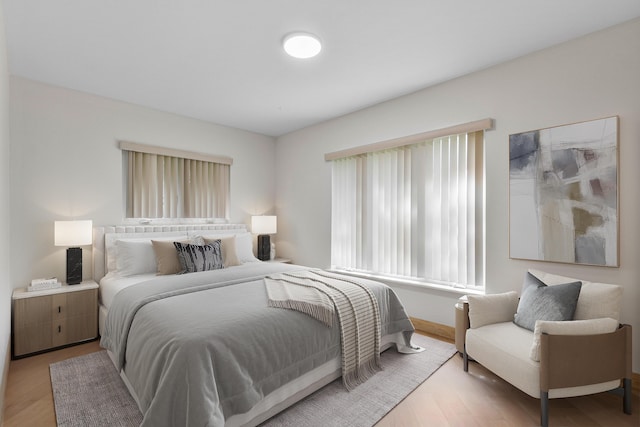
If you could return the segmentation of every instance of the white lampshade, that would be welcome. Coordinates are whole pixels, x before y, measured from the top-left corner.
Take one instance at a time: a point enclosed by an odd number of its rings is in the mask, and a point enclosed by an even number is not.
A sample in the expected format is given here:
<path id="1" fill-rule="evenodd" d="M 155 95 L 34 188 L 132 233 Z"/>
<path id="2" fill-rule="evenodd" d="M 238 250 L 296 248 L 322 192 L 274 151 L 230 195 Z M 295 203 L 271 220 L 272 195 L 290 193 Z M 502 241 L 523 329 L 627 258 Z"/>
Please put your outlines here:
<path id="1" fill-rule="evenodd" d="M 273 234 L 277 233 L 277 216 L 252 216 L 251 225 L 252 233 L 261 235 L 266 234 Z"/>
<path id="2" fill-rule="evenodd" d="M 55 246 L 65 246 L 69 247 L 76 246 L 88 245 L 92 244 L 92 220 L 74 220 L 70 221 L 54 221 L 54 242 Z"/>

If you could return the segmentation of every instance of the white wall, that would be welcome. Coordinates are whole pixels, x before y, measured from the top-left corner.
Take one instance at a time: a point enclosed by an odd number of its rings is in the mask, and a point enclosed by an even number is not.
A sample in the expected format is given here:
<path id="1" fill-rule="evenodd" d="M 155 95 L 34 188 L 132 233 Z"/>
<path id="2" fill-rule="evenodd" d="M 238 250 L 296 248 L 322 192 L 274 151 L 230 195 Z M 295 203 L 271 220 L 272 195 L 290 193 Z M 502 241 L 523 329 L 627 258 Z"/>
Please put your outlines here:
<path id="1" fill-rule="evenodd" d="M 275 186 L 275 140 L 271 137 L 230 128 L 87 94 L 51 86 L 11 76 L 11 229 L 11 288 L 26 286 L 32 278 L 55 276 L 65 278 L 65 248 L 53 246 L 53 220 L 76 218 L 93 220 L 95 225 L 122 224 L 124 209 L 123 205 L 122 156 L 116 141 L 122 140 L 228 156 L 235 160 L 231 168 L 231 197 L 230 220 L 249 224 L 251 214 L 259 214 L 274 210 Z M 91 277 L 90 250 L 84 250 L 84 277 Z"/>
<path id="2" fill-rule="evenodd" d="M 9 268 L 9 224 L 10 213 L 9 206 L 9 148 L 10 144 L 9 139 L 10 135 L 9 128 L 9 77 L 7 61 L 5 30 L 3 10 L 0 3 L 0 243 L 0 291 L 0 424 L 3 417 L 5 387 L 8 368 L 8 359 L 10 355 L 11 299 L 11 290 Z"/>
<path id="3" fill-rule="evenodd" d="M 330 263 L 330 164 L 323 160 L 324 153 L 490 117 L 495 119 L 495 130 L 486 133 L 486 288 L 489 293 L 520 289 L 524 273 L 530 267 L 590 280 L 617 283 L 624 287 L 623 322 L 632 324 L 634 329 L 634 372 L 640 372 L 640 224 L 640 193 L 637 186 L 640 178 L 640 19 L 630 22 L 463 77 L 280 137 L 277 141 L 277 188 L 276 209 L 280 223 L 277 237 L 278 253 L 298 263 L 327 268 Z M 508 136 L 512 133 L 604 117 L 614 115 L 620 116 L 620 268 L 592 267 L 508 259 Z M 454 304 L 458 295 L 423 289 L 402 287 L 396 290 L 412 316 L 448 325 L 454 325 Z"/>

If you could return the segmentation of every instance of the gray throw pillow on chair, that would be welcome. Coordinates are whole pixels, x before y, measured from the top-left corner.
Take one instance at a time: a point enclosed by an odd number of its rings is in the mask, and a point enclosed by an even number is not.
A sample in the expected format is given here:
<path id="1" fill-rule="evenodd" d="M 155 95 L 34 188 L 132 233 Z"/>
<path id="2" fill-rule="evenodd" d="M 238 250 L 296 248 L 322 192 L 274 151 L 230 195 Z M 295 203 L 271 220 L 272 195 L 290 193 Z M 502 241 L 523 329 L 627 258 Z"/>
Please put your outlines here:
<path id="1" fill-rule="evenodd" d="M 557 321 L 573 320 L 576 307 L 582 284 L 582 282 L 578 281 L 570 283 L 548 286 L 543 282 L 528 272 L 527 271 L 525 278 L 520 299 L 516 313 L 514 317 L 514 323 L 519 326 L 529 330 L 534 331 L 536 320 Z"/>

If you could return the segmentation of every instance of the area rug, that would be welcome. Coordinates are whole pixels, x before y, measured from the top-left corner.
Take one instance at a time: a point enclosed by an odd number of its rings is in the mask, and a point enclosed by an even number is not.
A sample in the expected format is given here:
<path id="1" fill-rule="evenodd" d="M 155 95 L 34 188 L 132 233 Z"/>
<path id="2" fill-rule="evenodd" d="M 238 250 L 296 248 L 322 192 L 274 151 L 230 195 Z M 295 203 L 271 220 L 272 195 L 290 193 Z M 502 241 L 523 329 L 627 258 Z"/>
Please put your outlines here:
<path id="1" fill-rule="evenodd" d="M 118 426 L 126 427 L 131 426 L 139 426 L 142 420 L 142 416 L 135 401 L 131 396 L 105 350 L 58 362 L 50 365 L 50 370 L 57 424 L 61 427 Z"/>
<path id="2" fill-rule="evenodd" d="M 400 354 L 393 350 L 384 352 L 381 356 L 382 371 L 350 392 L 345 390 L 340 379 L 335 381 L 264 423 L 262 427 L 291 426 L 354 426 L 371 427 L 423 382 L 455 353 L 455 347 L 451 344 L 414 334 L 413 343 L 426 348 L 424 352 L 407 355 Z M 143 418 L 105 351 L 94 353 L 70 359 L 50 365 L 51 378 L 58 426 L 70 427 L 111 426 L 138 426 Z"/>

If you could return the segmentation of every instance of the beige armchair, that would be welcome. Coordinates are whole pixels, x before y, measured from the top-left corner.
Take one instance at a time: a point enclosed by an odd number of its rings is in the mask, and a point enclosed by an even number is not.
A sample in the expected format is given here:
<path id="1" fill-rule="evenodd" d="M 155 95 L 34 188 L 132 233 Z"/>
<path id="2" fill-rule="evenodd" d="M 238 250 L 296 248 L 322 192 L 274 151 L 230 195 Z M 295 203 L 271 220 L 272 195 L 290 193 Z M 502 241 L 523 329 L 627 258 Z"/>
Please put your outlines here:
<path id="1" fill-rule="evenodd" d="M 469 358 L 473 359 L 530 396 L 541 400 L 541 426 L 548 426 L 549 399 L 570 397 L 612 391 L 623 396 L 623 413 L 631 414 L 632 339 L 631 326 L 619 324 L 622 288 L 616 285 L 581 281 L 581 288 L 572 319 L 564 320 L 537 320 L 533 331 L 517 325 L 514 321 L 514 315 L 523 308 L 516 292 L 479 296 L 469 295 L 463 309 L 469 320 L 469 327 L 466 331 L 463 356 L 465 373 L 469 368 Z M 531 270 L 529 272 L 545 284 L 553 286 L 577 281 L 574 279 Z"/>

